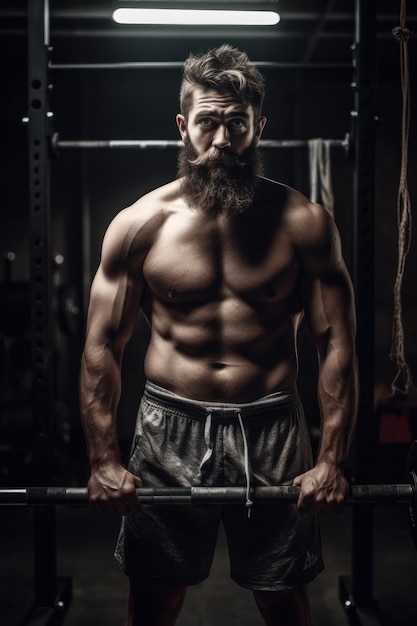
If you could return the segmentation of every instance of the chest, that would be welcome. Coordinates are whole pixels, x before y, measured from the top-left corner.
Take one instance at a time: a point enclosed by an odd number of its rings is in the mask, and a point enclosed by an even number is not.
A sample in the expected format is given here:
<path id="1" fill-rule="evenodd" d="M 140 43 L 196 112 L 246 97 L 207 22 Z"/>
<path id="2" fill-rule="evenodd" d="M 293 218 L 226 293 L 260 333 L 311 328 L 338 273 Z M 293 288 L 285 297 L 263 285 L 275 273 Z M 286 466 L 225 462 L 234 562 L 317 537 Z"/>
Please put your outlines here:
<path id="1" fill-rule="evenodd" d="M 144 266 L 144 277 L 151 291 L 160 299 L 187 302 L 219 299 L 226 293 L 248 300 L 283 300 L 294 290 L 298 274 L 298 265 L 290 234 L 285 228 L 275 223 L 243 223 L 238 221 L 187 219 L 169 219 L 161 230 L 157 239 L 148 254 Z"/>

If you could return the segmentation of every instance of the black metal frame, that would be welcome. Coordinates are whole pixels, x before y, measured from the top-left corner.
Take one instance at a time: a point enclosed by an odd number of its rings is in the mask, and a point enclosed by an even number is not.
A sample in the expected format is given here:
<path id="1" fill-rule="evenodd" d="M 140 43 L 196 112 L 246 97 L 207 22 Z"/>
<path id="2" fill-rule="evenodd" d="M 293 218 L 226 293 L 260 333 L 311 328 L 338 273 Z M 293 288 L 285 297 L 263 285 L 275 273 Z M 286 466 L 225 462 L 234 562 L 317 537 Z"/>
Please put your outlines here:
<path id="1" fill-rule="evenodd" d="M 30 236 L 31 288 L 32 398 L 33 456 L 33 470 L 32 477 L 35 484 L 47 485 L 50 481 L 53 464 L 54 437 L 53 428 L 54 423 L 53 406 L 54 374 L 53 361 L 51 276 L 49 174 L 50 116 L 48 102 L 48 60 L 49 44 L 48 0 L 28 0 L 28 124 Z M 33 511 L 34 578 L 34 604 L 24 623 L 52 625 L 61 624 L 71 599 L 71 579 L 58 580 L 56 552 L 56 517 L 54 508 L 38 506 Z"/>
<path id="2" fill-rule="evenodd" d="M 376 436 L 376 422 L 373 403 L 374 385 L 374 316 L 375 312 L 374 283 L 375 266 L 374 257 L 375 187 L 375 143 L 376 125 L 374 89 L 376 42 L 376 0 L 356 0 L 356 20 L 355 41 L 352 47 L 355 76 L 353 87 L 355 92 L 354 129 L 355 170 L 354 177 L 354 256 L 353 278 L 358 314 L 357 347 L 360 388 L 358 420 L 355 436 L 353 467 L 354 472 L 353 481 L 358 483 L 372 481 Z M 351 625 L 382 624 L 374 597 L 374 549 L 373 545 L 374 529 L 373 506 L 368 504 L 355 507 L 352 511 L 352 570 L 350 578 L 341 577 L 339 583 L 340 600 Z"/>
<path id="3" fill-rule="evenodd" d="M 150 69 L 154 70 L 163 69 L 183 69 L 183 62 L 171 61 L 173 62 L 164 61 L 162 62 L 131 62 L 109 63 L 90 63 L 68 64 L 50 64 L 50 69 L 55 70 L 121 70 L 142 70 Z M 254 61 L 254 64 L 259 68 L 286 70 L 301 70 L 305 69 L 312 70 L 351 70 L 351 65 L 340 63 L 286 63 L 262 61 Z"/>
<path id="4" fill-rule="evenodd" d="M 29 171 L 32 287 L 31 296 L 32 323 L 34 468 L 34 479 L 38 485 L 45 486 L 50 482 L 53 448 L 53 382 L 51 320 L 51 279 L 49 181 L 49 150 L 52 143 L 48 105 L 48 68 L 53 67 L 48 60 L 48 0 L 28 0 L 28 27 Z M 374 309 L 374 197 L 375 121 L 373 96 L 376 12 L 376 0 L 356 0 L 356 32 L 354 48 L 355 88 L 355 117 L 354 254 L 354 280 L 358 312 L 358 355 L 360 366 L 360 398 L 359 417 L 355 440 L 354 481 L 370 483 L 375 442 L 375 422 L 373 409 Z M 53 507 L 35 506 L 34 511 L 35 580 L 35 595 L 34 606 L 25 623 L 48 624 L 61 624 L 71 599 L 71 580 L 57 578 L 55 511 Z M 340 596 L 351 624 L 361 624 L 361 609 L 366 608 L 366 615 L 373 614 L 373 624 L 379 623 L 373 595 L 373 511 L 371 505 L 357 505 L 353 511 L 352 540 L 352 577 L 340 579 Z"/>

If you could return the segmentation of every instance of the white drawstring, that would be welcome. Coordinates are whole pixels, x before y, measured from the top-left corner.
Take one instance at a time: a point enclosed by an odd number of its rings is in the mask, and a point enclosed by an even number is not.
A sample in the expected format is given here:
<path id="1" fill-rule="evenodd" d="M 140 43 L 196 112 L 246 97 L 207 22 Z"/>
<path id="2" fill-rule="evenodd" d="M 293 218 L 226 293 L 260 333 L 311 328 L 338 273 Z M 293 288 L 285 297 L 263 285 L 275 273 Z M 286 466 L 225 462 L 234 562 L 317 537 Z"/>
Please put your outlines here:
<path id="1" fill-rule="evenodd" d="M 250 484 L 250 478 L 249 455 L 246 434 L 240 410 L 236 410 L 243 440 L 244 454 L 244 464 L 246 484 L 246 500 L 245 505 L 248 512 L 248 518 L 250 518 L 253 502 L 250 498 L 251 485 Z M 201 461 L 199 468 L 199 474 L 201 479 L 202 469 L 204 465 L 211 457 L 213 453 L 212 428 L 212 413 L 208 410 L 204 428 L 204 438 L 206 447 L 206 451 Z"/>
<path id="2" fill-rule="evenodd" d="M 245 506 L 247 507 L 248 517 L 250 519 L 251 509 L 253 503 L 250 498 L 250 476 L 249 457 L 247 441 L 246 434 L 242 418 L 240 411 L 237 411 L 238 418 L 242 434 L 243 439 L 244 451 L 244 463 L 246 483 L 246 501 Z"/>
<path id="3" fill-rule="evenodd" d="M 201 472 L 204 464 L 209 460 L 212 455 L 213 451 L 213 443 L 211 437 L 211 432 L 212 416 L 211 412 L 208 412 L 205 423 L 204 430 L 204 438 L 206 446 L 206 451 L 204 456 L 200 464 L 199 469 L 200 478 L 201 476 Z"/>

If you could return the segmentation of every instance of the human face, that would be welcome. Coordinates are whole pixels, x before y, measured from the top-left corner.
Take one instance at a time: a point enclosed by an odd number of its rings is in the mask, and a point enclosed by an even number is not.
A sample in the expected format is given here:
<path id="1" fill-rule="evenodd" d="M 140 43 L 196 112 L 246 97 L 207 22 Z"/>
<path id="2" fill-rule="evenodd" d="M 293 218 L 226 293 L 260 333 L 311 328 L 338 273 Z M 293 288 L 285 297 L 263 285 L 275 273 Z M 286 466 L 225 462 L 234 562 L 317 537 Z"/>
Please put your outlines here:
<path id="1" fill-rule="evenodd" d="M 177 115 L 177 124 L 182 138 L 185 143 L 190 143 L 198 156 L 213 151 L 213 163 L 228 166 L 227 153 L 240 157 L 249 147 L 258 143 L 266 122 L 266 118 L 255 119 L 254 107 L 249 103 L 242 103 L 237 100 L 235 95 L 231 92 L 221 93 L 215 90 L 196 87 L 193 93 L 193 98 L 187 119 L 181 114 Z"/>

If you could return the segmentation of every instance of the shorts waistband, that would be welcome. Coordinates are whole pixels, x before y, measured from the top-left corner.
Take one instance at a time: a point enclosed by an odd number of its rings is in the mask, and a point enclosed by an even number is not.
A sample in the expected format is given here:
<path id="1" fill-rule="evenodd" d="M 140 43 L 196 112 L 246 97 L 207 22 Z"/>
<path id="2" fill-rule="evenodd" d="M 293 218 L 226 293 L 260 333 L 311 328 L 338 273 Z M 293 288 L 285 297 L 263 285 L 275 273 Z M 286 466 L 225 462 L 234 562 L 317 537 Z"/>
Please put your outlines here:
<path id="1" fill-rule="evenodd" d="M 202 401 L 186 398 L 178 395 L 149 381 L 145 383 L 144 398 L 150 401 L 154 400 L 157 404 L 161 404 L 173 410 L 181 411 L 192 417 L 205 419 L 207 413 L 211 413 L 214 419 L 220 419 L 234 416 L 238 413 L 242 416 L 258 415 L 270 411 L 276 411 L 281 408 L 286 411 L 293 406 L 299 401 L 297 386 L 294 385 L 287 389 L 274 392 L 248 403 L 226 403 Z"/>
<path id="2" fill-rule="evenodd" d="M 199 401 L 182 397 L 147 380 L 143 396 L 145 400 L 167 408 L 171 411 L 186 414 L 188 418 L 192 418 L 204 421 L 204 438 L 206 445 L 206 451 L 200 463 L 200 473 L 212 457 L 214 444 L 212 425 L 218 423 L 235 421 L 238 425 L 241 432 L 243 443 L 243 459 L 246 482 L 246 503 L 247 513 L 249 518 L 253 503 L 251 499 L 251 477 L 249 453 L 245 424 L 251 416 L 259 418 L 260 414 L 265 417 L 270 413 L 276 417 L 281 408 L 285 416 L 292 412 L 292 408 L 299 400 L 297 389 L 295 385 L 286 390 L 275 392 L 249 403 L 224 403 Z"/>

